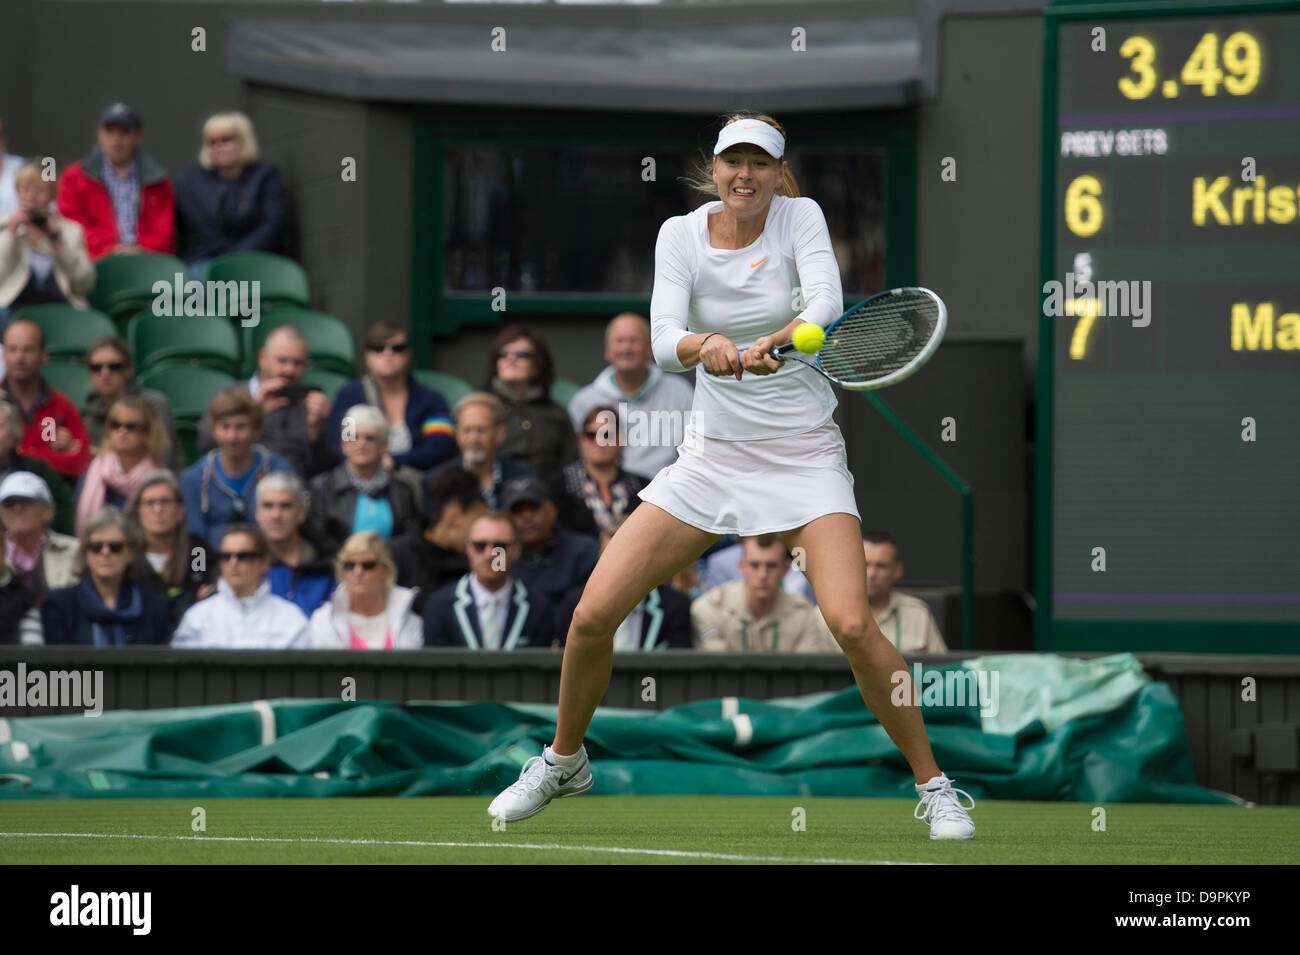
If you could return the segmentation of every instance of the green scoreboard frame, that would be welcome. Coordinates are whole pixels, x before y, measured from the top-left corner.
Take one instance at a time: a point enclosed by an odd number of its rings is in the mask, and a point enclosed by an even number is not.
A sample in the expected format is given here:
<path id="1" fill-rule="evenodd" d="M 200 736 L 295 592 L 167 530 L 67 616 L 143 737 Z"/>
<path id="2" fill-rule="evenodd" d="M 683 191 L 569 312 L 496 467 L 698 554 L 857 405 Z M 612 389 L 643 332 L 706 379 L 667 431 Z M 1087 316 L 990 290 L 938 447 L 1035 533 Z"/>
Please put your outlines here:
<path id="1" fill-rule="evenodd" d="M 1036 546 L 1036 644 L 1039 650 L 1300 653 L 1300 2 L 1072 2 L 1045 10 Z"/>

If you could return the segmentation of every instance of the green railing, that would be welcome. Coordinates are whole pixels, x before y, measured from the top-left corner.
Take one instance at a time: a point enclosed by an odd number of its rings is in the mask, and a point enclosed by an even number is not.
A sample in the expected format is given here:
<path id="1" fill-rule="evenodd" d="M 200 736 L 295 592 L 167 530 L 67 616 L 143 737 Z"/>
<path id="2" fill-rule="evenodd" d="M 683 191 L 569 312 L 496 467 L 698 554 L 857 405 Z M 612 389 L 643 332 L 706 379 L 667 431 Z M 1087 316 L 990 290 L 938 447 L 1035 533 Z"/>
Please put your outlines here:
<path id="1" fill-rule="evenodd" d="M 861 393 L 867 401 L 903 439 L 915 449 L 960 495 L 962 508 L 961 547 L 962 606 L 961 613 L 961 649 L 969 650 L 974 648 L 974 580 L 973 547 L 974 520 L 973 511 L 973 492 L 969 484 L 964 480 L 873 390 Z"/>

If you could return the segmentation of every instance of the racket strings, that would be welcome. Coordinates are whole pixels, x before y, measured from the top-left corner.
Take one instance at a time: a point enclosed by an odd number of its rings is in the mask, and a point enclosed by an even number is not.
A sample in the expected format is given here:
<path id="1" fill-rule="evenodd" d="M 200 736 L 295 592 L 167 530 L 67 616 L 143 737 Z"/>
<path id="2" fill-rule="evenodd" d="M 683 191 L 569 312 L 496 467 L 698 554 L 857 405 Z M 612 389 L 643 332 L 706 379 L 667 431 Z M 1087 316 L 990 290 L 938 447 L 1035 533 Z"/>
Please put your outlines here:
<path id="1" fill-rule="evenodd" d="M 852 313 L 837 323 L 819 354 L 820 363 L 829 374 L 842 381 L 857 381 L 883 377 L 904 367 L 922 352 L 933 335 L 939 320 L 939 305 L 927 295 L 903 293 L 873 302 Z"/>

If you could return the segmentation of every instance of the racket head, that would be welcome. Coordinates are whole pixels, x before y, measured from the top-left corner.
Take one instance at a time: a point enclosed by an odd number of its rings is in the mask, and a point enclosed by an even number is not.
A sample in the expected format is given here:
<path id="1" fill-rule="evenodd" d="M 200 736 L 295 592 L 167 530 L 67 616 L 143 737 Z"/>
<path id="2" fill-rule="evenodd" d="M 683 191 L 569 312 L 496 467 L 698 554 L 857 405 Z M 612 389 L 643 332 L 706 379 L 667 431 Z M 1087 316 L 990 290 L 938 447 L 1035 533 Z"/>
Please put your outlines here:
<path id="1" fill-rule="evenodd" d="M 848 390 L 874 390 L 900 382 L 915 373 L 936 351 L 946 330 L 947 309 L 937 294 L 923 287 L 903 287 L 879 293 L 854 306 L 827 328 L 825 343 L 815 357 L 815 368 L 832 381 Z"/>

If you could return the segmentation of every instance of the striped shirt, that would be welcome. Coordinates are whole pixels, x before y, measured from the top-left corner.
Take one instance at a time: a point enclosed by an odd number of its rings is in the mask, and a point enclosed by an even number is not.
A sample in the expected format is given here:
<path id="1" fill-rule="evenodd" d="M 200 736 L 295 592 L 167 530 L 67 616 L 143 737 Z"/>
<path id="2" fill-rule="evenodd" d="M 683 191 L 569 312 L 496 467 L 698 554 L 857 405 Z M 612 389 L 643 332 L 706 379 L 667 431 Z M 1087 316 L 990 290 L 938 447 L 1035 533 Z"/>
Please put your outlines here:
<path id="1" fill-rule="evenodd" d="M 140 185 L 138 163 L 133 160 L 129 174 L 125 177 L 118 177 L 109 161 L 105 158 L 102 162 L 101 173 L 114 208 L 119 234 L 119 243 L 123 245 L 136 245 L 137 237 L 140 196 Z"/>

